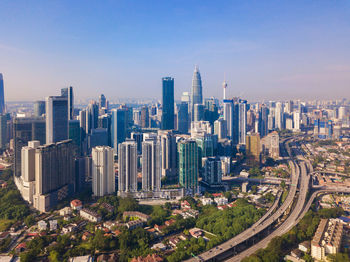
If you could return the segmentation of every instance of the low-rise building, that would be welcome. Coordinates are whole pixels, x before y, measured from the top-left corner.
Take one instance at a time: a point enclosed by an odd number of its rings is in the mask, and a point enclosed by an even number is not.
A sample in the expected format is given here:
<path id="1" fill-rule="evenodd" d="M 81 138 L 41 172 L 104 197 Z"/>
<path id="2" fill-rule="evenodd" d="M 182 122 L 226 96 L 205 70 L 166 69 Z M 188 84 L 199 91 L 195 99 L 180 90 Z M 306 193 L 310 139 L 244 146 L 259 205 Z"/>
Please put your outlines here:
<path id="1" fill-rule="evenodd" d="M 97 213 L 91 210 L 84 208 L 86 209 L 79 210 L 81 211 L 79 213 L 81 217 L 88 220 L 88 221 L 97 223 L 101 221 L 101 216 Z"/>
<path id="2" fill-rule="evenodd" d="M 142 221 L 146 222 L 150 220 L 151 218 L 151 217 L 143 213 L 136 211 L 126 211 L 123 213 L 123 217 L 124 221 L 127 217 L 136 217 Z"/>
<path id="3" fill-rule="evenodd" d="M 43 231 L 47 229 L 47 222 L 43 220 L 42 220 L 38 222 L 38 229 L 41 231 Z"/>
<path id="4" fill-rule="evenodd" d="M 60 216 L 62 216 L 71 215 L 72 213 L 72 208 L 70 207 L 65 207 L 60 210 L 59 211 Z"/>
<path id="5" fill-rule="evenodd" d="M 144 225 L 144 221 L 140 220 L 133 220 L 135 221 L 130 221 L 127 223 L 126 224 L 127 228 L 130 230 L 132 230 L 138 227 L 142 227 Z"/>
<path id="6" fill-rule="evenodd" d="M 228 204 L 228 199 L 225 197 L 216 197 L 215 199 L 214 197 L 214 202 L 219 206 L 220 206 Z"/>
<path id="7" fill-rule="evenodd" d="M 74 210 L 78 210 L 78 211 L 82 209 L 83 206 L 81 201 L 78 199 L 74 199 L 76 200 L 72 200 L 70 204 L 71 204 L 71 208 Z"/>

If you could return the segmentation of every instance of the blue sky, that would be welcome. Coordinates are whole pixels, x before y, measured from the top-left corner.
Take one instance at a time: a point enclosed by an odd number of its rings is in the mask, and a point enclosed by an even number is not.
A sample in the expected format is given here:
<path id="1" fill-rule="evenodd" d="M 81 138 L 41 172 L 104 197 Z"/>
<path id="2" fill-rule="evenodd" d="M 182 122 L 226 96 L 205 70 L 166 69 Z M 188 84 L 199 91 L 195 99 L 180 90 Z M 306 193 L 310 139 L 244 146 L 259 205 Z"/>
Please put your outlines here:
<path id="1" fill-rule="evenodd" d="M 104 92 L 108 99 L 131 97 L 140 98 L 144 97 L 161 98 L 161 76 L 171 76 L 175 78 L 175 94 L 178 99 L 183 91 L 189 91 L 194 65 L 198 64 L 202 75 L 204 95 L 222 97 L 221 85 L 225 73 L 228 84 L 228 94 L 254 100 L 298 98 L 305 99 L 350 97 L 350 1 L 331 1 L 327 0 L 309 1 L 254 1 L 170 0 L 154 1 L 150 0 L 128 1 L 26 1 L 0 0 L 0 72 L 4 74 L 6 100 L 32 100 L 59 93 L 59 89 L 65 86 L 74 85 L 77 98 L 93 98 Z"/>

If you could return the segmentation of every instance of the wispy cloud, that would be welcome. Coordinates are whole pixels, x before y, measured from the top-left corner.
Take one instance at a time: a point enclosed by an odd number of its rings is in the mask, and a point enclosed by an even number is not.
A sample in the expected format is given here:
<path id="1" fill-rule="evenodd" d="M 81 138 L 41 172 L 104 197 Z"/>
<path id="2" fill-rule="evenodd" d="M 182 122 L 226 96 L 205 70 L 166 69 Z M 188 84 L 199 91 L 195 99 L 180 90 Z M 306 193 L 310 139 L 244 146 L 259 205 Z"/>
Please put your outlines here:
<path id="1" fill-rule="evenodd" d="M 25 53 L 27 52 L 23 49 L 8 45 L 0 43 L 0 50 L 8 51 L 13 52 L 21 53 Z"/>

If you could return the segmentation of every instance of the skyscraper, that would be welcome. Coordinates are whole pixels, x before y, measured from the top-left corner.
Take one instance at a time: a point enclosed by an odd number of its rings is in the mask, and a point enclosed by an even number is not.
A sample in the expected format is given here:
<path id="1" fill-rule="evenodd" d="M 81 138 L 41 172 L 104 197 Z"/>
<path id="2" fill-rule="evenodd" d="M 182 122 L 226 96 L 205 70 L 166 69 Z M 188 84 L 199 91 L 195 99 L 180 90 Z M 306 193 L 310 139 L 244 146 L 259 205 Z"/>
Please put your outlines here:
<path id="1" fill-rule="evenodd" d="M 92 129 L 96 129 L 98 127 L 98 123 L 99 109 L 97 104 L 95 101 L 91 101 L 88 106 L 86 112 L 86 131 L 89 135 L 90 134 Z"/>
<path id="2" fill-rule="evenodd" d="M 188 103 L 186 102 L 181 102 L 181 105 L 180 103 L 178 111 L 177 116 L 177 130 L 182 133 L 188 133 L 189 125 L 189 120 Z"/>
<path id="3" fill-rule="evenodd" d="M 176 168 L 177 162 L 177 153 L 176 138 L 173 132 L 168 130 L 160 130 L 159 129 L 158 134 L 160 138 L 161 147 L 162 163 L 161 167 L 162 169 L 162 174 L 163 178 L 165 176 L 170 181 L 176 182 L 177 178 L 177 172 Z"/>
<path id="4" fill-rule="evenodd" d="M 191 118 L 193 122 L 194 116 L 194 105 L 197 104 L 203 104 L 202 88 L 202 84 L 201 77 L 199 70 L 197 66 L 195 66 L 195 67 L 192 80 L 191 97 Z"/>
<path id="5" fill-rule="evenodd" d="M 92 187 L 94 196 L 98 196 L 100 197 L 105 195 L 115 193 L 115 183 L 114 164 L 113 149 L 109 147 L 105 146 L 97 146 L 92 149 Z"/>
<path id="6" fill-rule="evenodd" d="M 205 183 L 209 185 L 216 185 L 221 183 L 222 179 L 222 175 L 221 162 L 220 158 L 216 157 L 207 157 L 209 158 L 204 158 L 203 175 L 202 181 Z"/>
<path id="7" fill-rule="evenodd" d="M 67 97 L 68 101 L 68 118 L 69 120 L 73 120 L 74 118 L 74 97 L 73 88 L 71 85 L 70 87 L 61 89 L 61 96 Z"/>
<path id="8" fill-rule="evenodd" d="M 162 114 L 161 128 L 164 130 L 170 130 L 174 129 L 174 78 L 169 77 L 165 77 L 163 78 L 162 79 L 162 105 L 163 109 Z"/>
<path id="9" fill-rule="evenodd" d="M 223 118 L 226 122 L 227 130 L 227 135 L 231 140 L 233 137 L 233 100 L 231 99 L 227 99 L 223 100 L 223 112 L 224 110 Z"/>
<path id="10" fill-rule="evenodd" d="M 35 164 L 35 180 L 36 186 L 34 198 L 34 207 L 40 211 L 46 212 L 56 205 L 58 201 L 63 199 L 74 192 L 74 147 L 71 140 L 66 140 L 54 144 L 50 144 L 43 146 L 36 147 Z"/>
<path id="11" fill-rule="evenodd" d="M 51 96 L 46 98 L 46 144 L 55 143 L 60 141 L 67 140 L 69 136 L 68 113 L 68 107 L 67 103 L 68 103 L 67 97 L 61 96 Z"/>
<path id="12" fill-rule="evenodd" d="M 261 138 L 262 137 L 266 136 L 268 133 L 268 117 L 269 111 L 267 106 L 263 105 L 262 105 L 260 109 L 259 114 L 258 127 Z"/>
<path id="13" fill-rule="evenodd" d="M 245 101 L 238 103 L 238 124 L 239 128 L 238 135 L 238 143 L 243 145 L 246 144 L 246 135 L 247 117 L 247 106 L 246 101 Z"/>
<path id="14" fill-rule="evenodd" d="M 257 133 L 251 133 L 253 134 L 248 134 L 246 138 L 246 147 L 247 161 L 249 165 L 255 165 L 255 164 L 260 162 L 260 135 Z"/>
<path id="15" fill-rule="evenodd" d="M 99 98 L 99 107 L 102 108 L 106 108 L 106 96 L 105 98 L 104 94 L 101 94 Z"/>
<path id="16" fill-rule="evenodd" d="M 0 114 L 0 149 L 5 149 L 8 142 L 7 122 L 8 117 L 7 116 L 6 114 Z"/>
<path id="17" fill-rule="evenodd" d="M 5 108 L 4 91 L 4 85 L 3 76 L 1 72 L 0 75 L 0 114 L 6 113 L 5 112 Z"/>
<path id="18" fill-rule="evenodd" d="M 199 161 L 199 152 L 197 144 L 195 140 L 190 139 L 186 140 L 183 140 L 178 143 L 179 167 L 179 181 L 180 185 L 184 187 L 185 189 L 190 190 L 195 194 L 198 190 L 198 183 Z"/>
<path id="19" fill-rule="evenodd" d="M 142 106 L 141 111 L 141 127 L 144 128 L 148 128 L 149 126 L 149 111 L 147 106 Z"/>
<path id="20" fill-rule="evenodd" d="M 135 141 L 131 140 L 126 141 L 118 145 L 118 194 L 123 196 L 124 193 L 133 192 L 137 192 L 137 146 Z"/>
<path id="21" fill-rule="evenodd" d="M 115 154 L 118 152 L 118 144 L 124 142 L 127 136 L 127 110 L 124 108 L 119 108 L 117 109 L 113 109 L 112 112 L 111 133 L 111 140 L 112 144 Z"/>
<path id="22" fill-rule="evenodd" d="M 27 146 L 28 142 L 32 140 L 36 140 L 40 141 L 40 144 L 45 144 L 46 138 L 46 124 L 44 118 L 15 118 L 13 122 L 13 128 L 14 150 L 14 173 L 16 177 L 21 176 L 21 151 L 22 147 Z"/>
<path id="23" fill-rule="evenodd" d="M 41 117 L 44 113 L 45 115 L 45 101 L 36 101 L 34 104 L 34 116 L 37 117 Z"/>
<path id="24" fill-rule="evenodd" d="M 145 191 L 160 191 L 161 185 L 161 160 L 160 147 L 159 143 L 156 138 L 145 139 L 145 140 L 142 144 L 142 189 Z"/>

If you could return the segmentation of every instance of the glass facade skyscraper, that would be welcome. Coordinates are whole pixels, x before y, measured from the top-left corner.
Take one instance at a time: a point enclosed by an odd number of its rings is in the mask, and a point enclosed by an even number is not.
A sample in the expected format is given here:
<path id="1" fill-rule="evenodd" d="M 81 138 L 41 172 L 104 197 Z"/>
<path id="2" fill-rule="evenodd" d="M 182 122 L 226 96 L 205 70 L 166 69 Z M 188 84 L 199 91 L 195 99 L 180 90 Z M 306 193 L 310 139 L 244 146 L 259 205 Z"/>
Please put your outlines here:
<path id="1" fill-rule="evenodd" d="M 5 112 L 5 108 L 4 93 L 4 85 L 3 76 L 0 72 L 0 114 L 3 114 Z"/>
<path id="2" fill-rule="evenodd" d="M 68 139 L 69 135 L 68 112 L 68 101 L 67 97 L 63 96 L 51 96 L 46 98 L 46 144 L 55 143 Z"/>
<path id="3" fill-rule="evenodd" d="M 202 104 L 203 102 L 202 89 L 202 85 L 201 76 L 198 67 L 196 66 L 194 71 L 192 80 L 191 99 L 191 118 L 194 119 L 194 105 L 197 104 Z"/>
<path id="4" fill-rule="evenodd" d="M 197 144 L 195 140 L 184 140 L 178 143 L 179 171 L 179 181 L 180 185 L 184 187 L 187 190 L 192 190 L 194 194 L 198 189 L 198 183 L 199 161 L 199 152 Z"/>
<path id="5" fill-rule="evenodd" d="M 169 77 L 165 77 L 163 78 L 162 79 L 162 103 L 163 109 L 162 114 L 161 129 L 166 130 L 170 130 L 174 129 L 174 78 Z"/>

